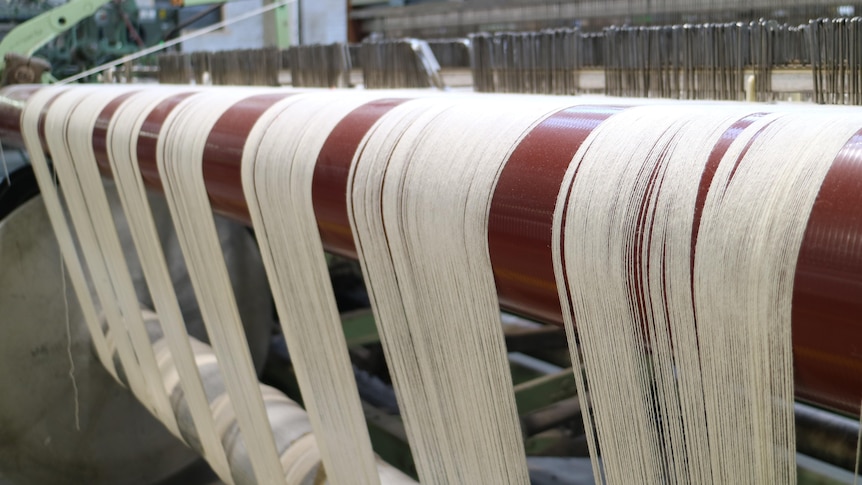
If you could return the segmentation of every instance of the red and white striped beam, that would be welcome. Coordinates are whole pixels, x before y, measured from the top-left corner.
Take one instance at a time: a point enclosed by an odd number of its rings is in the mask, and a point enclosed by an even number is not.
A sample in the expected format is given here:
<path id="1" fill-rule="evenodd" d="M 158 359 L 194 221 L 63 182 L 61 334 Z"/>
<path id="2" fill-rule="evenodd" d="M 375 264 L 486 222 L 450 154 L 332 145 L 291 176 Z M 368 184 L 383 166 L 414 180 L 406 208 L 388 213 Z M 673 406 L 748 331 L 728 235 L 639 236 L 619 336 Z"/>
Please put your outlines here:
<path id="1" fill-rule="evenodd" d="M 856 416 L 862 396 L 862 131 L 849 140 L 836 159 L 823 184 L 808 223 L 795 278 L 792 320 L 796 398 Z M 551 229 L 554 206 L 563 175 L 576 150 L 597 125 L 626 106 L 581 106 L 562 110 L 536 126 L 513 152 L 499 179 L 490 211 L 489 246 L 500 302 L 508 310 L 551 324 L 563 324 L 551 259 Z M 340 255 L 357 258 L 347 214 L 346 191 L 349 165 L 364 135 L 379 118 L 406 98 L 393 98 L 369 102 L 347 115 L 332 131 L 318 157 L 313 184 L 313 198 L 320 232 L 326 250 Z M 204 159 L 204 176 L 214 211 L 249 225 L 250 220 L 242 189 L 240 175 L 242 148 L 255 121 L 274 102 L 293 92 L 259 94 L 236 104 L 221 117 L 210 134 Z M 178 94 L 149 113 L 136 147 L 145 184 L 154 190 L 161 190 L 154 149 L 164 120 L 174 107 L 194 90 L 190 86 L 188 94 Z M 40 86 L 14 86 L 0 89 L 0 138 L 5 144 L 23 146 L 19 123 L 22 104 Z M 117 99 L 102 112 L 93 135 L 93 144 L 104 176 L 111 176 L 105 150 L 106 126 L 122 99 Z M 727 131 L 713 150 L 714 166 L 742 128 L 753 121 L 745 118 Z M 705 195 L 712 174 L 708 168 L 700 182 Z"/>

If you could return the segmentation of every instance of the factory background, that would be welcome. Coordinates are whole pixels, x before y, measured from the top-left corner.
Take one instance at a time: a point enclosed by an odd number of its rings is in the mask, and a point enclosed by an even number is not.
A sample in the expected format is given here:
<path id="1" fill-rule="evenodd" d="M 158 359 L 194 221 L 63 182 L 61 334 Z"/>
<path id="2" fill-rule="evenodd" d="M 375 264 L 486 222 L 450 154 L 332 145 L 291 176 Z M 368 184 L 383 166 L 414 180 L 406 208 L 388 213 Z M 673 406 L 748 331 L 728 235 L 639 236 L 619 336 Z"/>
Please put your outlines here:
<path id="1" fill-rule="evenodd" d="M 530 480 L 537 485 L 587 485 L 595 482 L 589 458 L 595 453 L 583 421 L 592 411 L 578 393 L 579 363 L 573 364 L 550 251 L 551 223 L 563 168 L 576 153 L 570 144 L 627 106 L 697 106 L 706 113 L 725 105 L 769 114 L 804 109 L 853 118 L 862 105 L 862 3 L 845 0 L 228 0 L 8 0 L 0 4 L 0 364 L 0 485 L 34 484 L 222 485 L 226 471 L 201 458 L 203 447 L 171 361 L 152 298 L 130 234 L 120 234 L 146 328 L 175 408 L 174 430 L 128 392 L 128 375 L 102 365 L 83 310 L 59 271 L 61 259 L 32 164 L 34 147 L 27 151 L 22 113 L 44 86 L 94 84 L 123 107 L 122 88 L 136 95 L 163 88 L 235 95 L 243 90 L 309 90 L 308 98 L 326 108 L 372 98 L 370 112 L 331 123 L 332 151 L 315 162 L 351 161 L 360 142 L 373 137 L 372 122 L 414 96 L 424 101 L 460 95 L 466 106 L 490 106 L 486 92 L 503 107 L 528 111 L 532 103 L 575 103 L 569 110 L 532 125 L 511 149 L 513 172 L 500 174 L 501 195 L 488 203 L 488 239 L 499 298 L 499 336 L 518 431 Z M 794 427 L 797 479 L 800 484 L 849 485 L 858 479 L 862 353 L 859 344 L 862 289 L 862 129 L 841 149 L 812 213 L 797 265 L 793 306 L 792 391 L 784 414 Z M 266 410 L 284 421 L 272 426 L 281 453 L 311 434 L 301 386 L 264 266 L 237 168 L 251 129 L 241 124 L 262 116 L 261 105 L 243 100 L 208 130 L 203 176 L 250 357 Z M 399 401 L 388 348 L 358 258 L 346 206 L 333 209 L 314 199 L 327 274 L 345 341 L 348 369 L 353 375 L 378 466 L 414 484 L 420 471 Z M 141 168 L 170 279 L 196 359 L 209 363 L 220 360 L 199 304 L 153 153 L 164 113 L 148 104 L 133 137 L 144 163 Z M 243 485 L 257 484 L 245 444 L 237 444 L 238 423 L 219 426 L 233 481 Z M 112 217 L 127 220 L 106 157 L 98 160 Z M 347 169 L 327 166 L 324 194 L 340 202 L 345 196 Z M 317 447 L 297 466 L 309 468 L 302 483 L 321 483 L 326 476 Z M 229 395 L 217 371 L 203 364 L 199 371 L 209 398 Z M 107 143 L 113 105 L 88 128 L 97 150 Z M 476 127 L 489 136 L 461 148 L 492 151 L 493 121 L 478 112 Z M 616 135 L 622 146 L 640 132 L 621 130 Z M 655 418 L 648 429 L 660 435 L 665 418 Z M 730 140 L 750 125 L 728 130 Z M 195 126 L 195 118 L 170 136 Z M 69 121 L 68 133 L 81 128 Z"/>

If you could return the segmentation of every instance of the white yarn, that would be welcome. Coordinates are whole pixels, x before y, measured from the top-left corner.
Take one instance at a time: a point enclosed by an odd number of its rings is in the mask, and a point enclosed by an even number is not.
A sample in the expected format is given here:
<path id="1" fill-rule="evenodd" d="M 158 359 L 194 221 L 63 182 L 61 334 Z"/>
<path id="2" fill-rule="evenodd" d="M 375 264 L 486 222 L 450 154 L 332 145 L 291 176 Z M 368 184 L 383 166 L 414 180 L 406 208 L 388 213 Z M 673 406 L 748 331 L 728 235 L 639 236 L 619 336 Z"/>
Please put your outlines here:
<path id="1" fill-rule="evenodd" d="M 5 156 L 5 152 L 3 148 L 2 142 L 0 142 L 0 164 L 2 164 L 4 171 L 5 179 L 8 186 L 11 186 L 10 171 L 9 173 L 8 164 Z"/>
<path id="2" fill-rule="evenodd" d="M 575 373 L 597 481 L 651 483 L 794 483 L 796 478 L 790 313 L 796 261 L 812 205 L 835 156 L 862 125 L 862 117 L 852 112 L 785 109 L 760 117 L 735 137 L 712 180 L 700 221 L 696 248 L 692 248 L 694 206 L 703 170 L 719 137 L 753 108 L 675 105 L 629 108 L 603 122 L 583 143 L 565 176 L 554 215 L 553 250 L 557 281 L 573 361 L 585 371 Z M 224 264 L 202 175 L 202 151 L 215 121 L 237 101 L 263 90 L 211 89 L 182 101 L 166 119 L 157 147 L 159 170 L 189 272 L 229 395 L 209 406 L 162 253 L 137 163 L 136 141 L 144 120 L 153 108 L 179 90 L 159 88 L 133 95 L 117 109 L 108 130 L 108 153 L 124 209 L 170 351 L 155 361 L 92 151 L 92 131 L 98 114 L 128 88 L 44 88 L 32 96 L 22 116 L 22 132 L 65 263 L 100 360 L 116 378 L 110 349 L 115 342 L 131 390 L 176 436 L 180 435 L 167 392 L 181 384 L 206 456 L 223 480 L 233 481 L 218 430 L 237 420 L 258 483 L 297 483 L 307 480 L 321 458 L 332 483 L 401 483 L 405 477 L 374 461 L 328 276 L 310 194 L 316 157 L 334 126 L 353 109 L 378 96 L 324 93 L 290 96 L 267 111 L 255 125 L 243 154 L 243 187 L 315 435 L 298 438 L 279 458 Z M 433 98 L 405 102 L 384 115 L 364 137 L 351 166 L 347 196 L 351 227 L 420 477 L 427 483 L 526 483 L 528 479 L 487 246 L 488 213 L 496 181 L 508 157 L 529 130 L 553 112 L 574 104 L 570 99 Z M 47 103 L 46 138 L 88 271 L 84 271 L 40 142 L 37 122 Z M 101 303 L 114 343 L 105 339 L 88 282 Z"/>
<path id="3" fill-rule="evenodd" d="M 854 485 L 858 485 L 859 481 L 860 463 L 862 460 L 862 403 L 860 403 L 860 418 L 859 422 L 860 430 L 857 436 L 856 455 L 856 460 L 854 470 Z"/>
<path id="4" fill-rule="evenodd" d="M 257 481 L 268 484 L 285 483 L 285 479 L 259 388 L 217 235 L 202 173 L 202 156 L 206 141 L 213 126 L 220 116 L 235 103 L 254 92 L 247 89 L 225 89 L 208 91 L 191 97 L 180 103 L 165 120 L 157 145 L 157 158 L 159 171 L 191 280 L 213 348 L 218 358 L 230 399 Z"/>
<path id="5" fill-rule="evenodd" d="M 570 168 L 563 186 L 572 185 L 569 199 L 558 202 L 558 207 L 567 203 L 565 261 L 573 309 L 565 295 L 565 284 L 559 284 L 567 326 L 571 332 L 572 315 L 578 324 L 577 335 L 569 335 L 574 360 L 583 360 L 607 477 L 609 482 L 628 480 L 642 482 L 687 482 L 702 475 L 685 469 L 685 453 L 702 454 L 685 448 L 680 412 L 681 404 L 674 390 L 673 374 L 674 356 L 670 355 L 670 339 L 662 311 L 651 316 L 659 321 L 646 330 L 650 336 L 645 343 L 641 337 L 641 327 L 652 322 L 640 319 L 631 294 L 636 262 L 629 259 L 636 235 L 641 234 L 637 222 L 643 215 L 641 204 L 644 200 L 660 231 L 663 216 L 674 210 L 672 203 L 679 200 L 693 204 L 697 186 L 682 193 L 668 176 L 668 165 L 675 164 L 683 175 L 698 175 L 706 164 L 710 146 L 708 142 L 683 144 L 675 151 L 680 141 L 708 130 L 708 140 L 715 140 L 734 119 L 703 117 L 693 108 L 678 107 L 668 109 L 632 108 L 610 118 L 585 141 Z M 649 253 L 642 253 L 641 281 L 647 292 L 652 289 L 649 261 L 655 275 L 661 278 L 661 252 L 653 262 Z M 659 433 L 655 408 L 664 413 L 666 426 L 665 433 Z M 661 193 L 650 182 L 660 183 L 661 190 L 677 196 L 670 200 L 657 200 Z M 653 347 L 653 366 L 649 363 L 642 349 L 645 344 Z M 620 143 L 620 132 L 632 132 L 629 143 Z M 691 323 L 690 312 L 673 323 Z M 686 422 L 686 435 L 692 436 L 692 423 Z M 685 352 L 689 347 L 677 344 L 676 352 Z M 656 387 L 650 386 L 649 376 L 656 376 Z M 681 221 L 667 221 L 685 227 L 685 215 Z M 680 457 L 684 463 L 666 462 Z M 562 212 L 556 214 L 557 224 L 561 222 Z M 647 300 L 645 311 L 650 312 L 652 307 Z M 674 329 L 674 338 L 680 338 L 680 332 Z M 658 299 L 663 289 L 659 280 Z M 697 467 L 696 455 L 691 461 Z M 690 242 L 690 221 L 687 234 Z"/>
<path id="6" fill-rule="evenodd" d="M 600 445 L 605 479 L 612 483 L 792 483 L 795 479 L 790 311 L 794 266 L 810 209 L 826 171 L 840 148 L 860 126 L 860 119 L 824 120 L 825 128 L 812 130 L 799 113 L 768 115 L 748 127 L 727 152 L 712 183 L 702 216 L 695 257 L 694 304 L 692 298 L 691 242 L 694 205 L 703 169 L 719 136 L 747 111 L 714 107 L 706 112 L 689 107 L 644 107 L 625 110 L 601 124 L 582 145 L 567 173 L 558 200 L 554 224 L 554 254 L 557 281 L 573 360 L 584 365 L 586 382 L 576 373 L 580 395 L 588 391 L 593 413 L 584 413 L 597 483 L 602 477 L 596 458 L 596 440 Z M 735 160 L 757 134 L 732 179 Z"/>
<path id="7" fill-rule="evenodd" d="M 101 293 L 114 296 L 121 312 L 120 323 L 129 335 L 147 391 L 144 402 L 175 436 L 181 435 L 155 359 L 148 333 L 144 325 L 136 291 L 130 274 L 97 166 L 92 144 L 92 133 L 97 117 L 115 95 L 128 92 L 128 87 L 110 90 L 98 89 L 73 91 L 57 98 L 46 119 L 46 131 L 49 145 L 70 209 L 70 216 L 77 229 L 84 254 L 91 252 L 90 262 L 91 274 L 98 275 L 104 271 L 106 279 L 94 278 L 95 287 L 103 286 Z M 53 126 L 62 122 L 67 128 L 62 131 Z M 100 257 L 103 268 L 92 262 Z M 94 243 L 87 242 L 91 237 L 95 238 Z M 85 97 L 74 96 L 85 92 Z"/>
<path id="8" fill-rule="evenodd" d="M 792 294 L 796 263 L 810 212 L 825 176 L 842 147 L 862 126 L 862 117 L 848 112 L 841 117 L 827 111 L 799 110 L 782 115 L 763 129 L 744 154 L 736 169 L 726 163 L 741 154 L 744 148 L 734 142 L 716 173 L 705 204 L 696 250 L 694 286 L 699 342 L 718 342 L 702 350 L 707 418 L 711 424 L 709 438 L 714 462 L 722 463 L 728 474 L 716 476 L 721 482 L 725 476 L 742 480 L 795 482 L 795 436 L 793 422 L 793 386 L 791 333 L 790 328 Z M 726 406 L 739 403 L 739 392 L 745 396 L 744 405 L 731 414 Z M 715 441 L 735 443 L 719 447 L 713 445 Z M 741 443 L 734 441 L 741 434 L 746 440 Z M 719 355 L 722 343 L 728 351 Z M 740 383 L 728 389 L 728 382 Z"/>
<path id="9" fill-rule="evenodd" d="M 255 392 L 231 390 L 231 382 L 226 382 L 230 399 L 217 399 L 211 412 L 168 273 L 137 164 L 136 143 L 143 122 L 155 105 L 184 90 L 159 88 L 132 95 L 117 108 L 107 129 L 108 156 L 139 257 L 166 337 L 160 344 L 159 362 L 139 363 L 142 355 L 153 354 L 110 213 L 90 142 L 95 121 L 103 109 L 127 89 L 78 88 L 58 96 L 48 113 L 46 133 L 70 202 L 70 216 L 82 240 L 82 252 L 95 277 L 94 288 L 108 303 L 106 313 L 111 339 L 118 344 L 118 352 L 133 391 L 176 436 L 181 437 L 167 394 L 181 384 L 206 457 L 225 481 L 233 482 L 221 440 L 225 426 L 237 420 L 257 479 L 263 483 L 293 483 L 305 483 L 320 461 L 316 439 L 312 437 L 293 442 L 279 462 L 239 320 L 223 319 L 230 315 L 233 297 L 221 300 L 219 320 L 208 328 L 213 343 L 223 347 L 218 359 L 226 381 L 245 371 L 251 376 L 242 381 Z M 193 184 L 204 190 L 201 169 L 183 171 L 189 155 L 200 160 L 203 144 L 216 119 L 235 102 L 255 92 L 247 90 L 220 90 L 182 102 L 164 124 L 167 134 L 159 142 L 159 166 L 174 217 L 179 221 L 196 216 L 196 208 L 212 221 L 211 207 L 194 207 L 200 200 Z M 213 228 L 205 223 L 183 232 L 183 223 L 177 221 L 179 236 L 198 295 L 205 318 L 212 317 L 213 301 L 226 296 L 223 292 L 229 282 L 213 263 L 222 257 Z M 378 473 L 389 483 L 413 483 L 408 477 L 382 463 L 375 462 L 341 333 L 341 351 L 350 385 L 337 386 L 340 402 L 354 400 L 359 414 L 350 425 L 361 427 L 360 436 L 339 436 L 329 429 L 330 441 L 340 439 L 349 453 L 365 438 L 366 462 L 372 482 L 378 482 Z M 314 137 L 296 139 L 299 153 L 317 152 L 336 121 L 371 97 L 330 106 L 311 126 Z M 345 459 L 336 448 L 329 477 L 334 483 L 356 483 L 356 470 L 338 461 Z M 108 367 L 113 349 L 98 325 L 93 309 L 94 340 Z M 37 140 L 38 111 L 26 119 L 31 129 L 28 141 Z M 310 184 L 314 163 L 304 163 L 310 209 Z M 305 360 L 307 368 L 319 359 L 320 354 L 313 352 Z M 308 320 L 306 334 L 314 334 L 318 321 Z M 42 154 L 44 170 L 51 179 L 42 152 L 31 148 L 34 159 Z M 326 264 L 316 276 L 328 285 Z M 189 254 L 201 254 L 200 249 L 209 250 L 208 258 L 195 259 Z M 58 228 L 66 221 L 58 202 Z M 336 330 L 340 334 L 340 322 L 332 300 Z M 57 91 L 40 103 L 40 107 L 64 91 Z M 273 459 L 260 465 L 269 447 Z M 337 419 L 342 411 L 336 406 L 329 414 Z M 188 119 L 207 119 L 209 123 L 188 123 Z M 66 263 L 80 265 L 76 253 Z M 80 276 L 86 289 L 86 278 L 81 267 Z M 182 177 L 191 177 L 192 189 Z M 293 287 L 307 295 L 309 289 Z M 256 425 L 249 433 L 248 421 Z M 216 424 L 212 412 L 220 415 Z M 185 144 L 190 138 L 199 143 Z M 335 427 L 345 423 L 336 419 Z"/>
<path id="10" fill-rule="evenodd" d="M 76 432 L 81 430 L 80 421 L 80 395 L 76 377 L 76 367 L 72 350 L 72 337 L 70 312 L 65 264 L 61 260 L 60 267 L 64 308 L 64 316 L 66 336 L 66 352 L 69 363 L 69 370 L 68 374 L 72 388 L 74 405 L 74 420 Z"/>
<path id="11" fill-rule="evenodd" d="M 291 358 L 328 478 L 335 484 L 372 484 L 380 482 L 332 288 L 312 202 L 312 180 L 318 154 L 332 129 L 348 113 L 371 99 L 365 96 L 328 94 L 312 96 L 293 96 L 275 104 L 260 117 L 247 140 L 243 158 L 243 187 Z"/>
<path id="12" fill-rule="evenodd" d="M 87 282 L 87 278 L 77 252 L 75 242 L 65 216 L 58 190 L 54 183 L 42 146 L 38 127 L 41 114 L 46 105 L 56 96 L 63 92 L 66 88 L 51 87 L 41 89 L 30 97 L 22 113 L 21 124 L 22 137 L 29 155 L 35 176 L 66 267 L 68 277 L 78 298 L 85 323 L 92 337 L 95 352 L 99 360 L 116 380 L 117 374 L 106 339 L 102 330 L 95 304 Z"/>
<path id="13" fill-rule="evenodd" d="M 146 90 L 133 95 L 115 111 L 107 130 L 106 147 L 113 175 L 152 300 L 160 318 L 161 327 L 186 400 L 202 447 L 204 456 L 224 482 L 233 483 L 223 445 L 215 429 L 212 415 L 178 301 L 167 266 L 138 164 L 137 142 L 143 123 L 151 111 L 163 101 L 189 89 L 160 88 Z M 167 386 L 169 391 L 174 386 Z"/>
<path id="14" fill-rule="evenodd" d="M 423 378 L 417 355 L 409 351 L 413 345 L 410 329 L 405 325 L 407 318 L 405 307 L 395 304 L 401 301 L 401 294 L 387 242 L 378 236 L 386 232 L 383 226 L 381 196 L 385 167 L 397 143 L 407 130 L 421 131 L 428 122 L 453 105 L 449 100 L 430 100 L 420 99 L 397 106 L 379 120 L 359 144 L 348 178 L 347 201 L 352 232 L 386 360 L 397 396 L 400 410 L 420 480 L 425 483 L 438 483 L 446 479 L 445 470 L 439 470 L 443 460 L 434 454 L 439 453 L 433 436 L 424 434 L 423 424 L 433 421 L 432 396 L 434 389 Z"/>
<path id="15" fill-rule="evenodd" d="M 148 384 L 138 363 L 137 349 L 123 322 L 122 317 L 104 260 L 98 249 L 97 239 L 91 222 L 87 220 L 85 204 L 82 199 L 80 186 L 73 180 L 74 176 L 70 153 L 65 144 L 66 118 L 70 107 L 90 92 L 86 90 L 77 90 L 57 95 L 45 115 L 45 143 L 51 152 L 54 170 L 59 180 L 63 181 L 63 192 L 76 237 L 80 244 L 80 250 L 88 270 L 89 282 L 97 296 L 103 312 L 125 376 L 130 389 L 146 408 L 157 415 L 150 393 L 154 390 Z M 75 260 L 75 264 L 80 264 L 77 253 L 71 253 L 71 257 L 64 254 L 64 259 L 68 264 L 71 258 Z M 52 189 L 39 185 L 44 194 Z M 63 101 L 64 94 L 70 95 Z"/>
<path id="16" fill-rule="evenodd" d="M 487 218 L 494 185 L 505 160 L 529 128 L 554 111 L 572 104 L 563 100 L 516 100 L 452 98 L 408 101 L 383 116 L 363 140 L 349 177 L 348 211 L 382 341 L 404 417 L 420 479 L 427 483 L 527 483 L 528 477 L 499 316 L 499 310 L 487 246 Z"/>

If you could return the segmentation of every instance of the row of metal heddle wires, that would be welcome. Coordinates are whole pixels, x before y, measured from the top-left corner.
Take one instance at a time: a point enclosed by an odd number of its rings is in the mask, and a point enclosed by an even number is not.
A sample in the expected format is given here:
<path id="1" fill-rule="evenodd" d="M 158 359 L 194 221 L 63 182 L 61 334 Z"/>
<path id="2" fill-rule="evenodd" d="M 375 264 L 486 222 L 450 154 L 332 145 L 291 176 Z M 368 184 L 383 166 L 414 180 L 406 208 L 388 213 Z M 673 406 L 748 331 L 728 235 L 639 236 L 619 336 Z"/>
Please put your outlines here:
<path id="1" fill-rule="evenodd" d="M 506 92 L 573 95 L 582 92 L 578 74 L 581 69 L 602 66 L 604 33 L 584 33 L 577 29 L 564 28 L 534 32 L 500 33 L 478 33 L 470 36 L 472 53 L 471 62 L 474 90 L 481 92 Z"/>
<path id="2" fill-rule="evenodd" d="M 362 43 L 357 46 L 342 43 L 301 45 L 279 51 L 275 48 L 232 50 L 215 52 L 165 53 L 158 57 L 160 83 L 185 84 L 192 82 L 196 84 L 265 86 L 277 86 L 281 83 L 280 72 L 290 70 L 290 83 L 297 87 L 324 87 L 337 88 L 351 86 L 351 68 L 361 67 L 364 85 L 369 88 L 410 88 L 443 87 L 436 58 L 427 42 L 415 39 L 384 39 Z"/>
<path id="3" fill-rule="evenodd" d="M 794 26 L 764 20 L 747 23 L 718 23 L 651 26 L 609 27 L 598 33 L 582 32 L 578 29 L 557 29 L 534 32 L 480 33 L 471 36 L 472 52 L 471 64 L 475 90 L 485 92 L 514 92 L 548 94 L 577 94 L 587 91 L 580 86 L 579 74 L 582 69 L 599 69 L 604 71 L 605 95 L 685 99 L 746 100 L 746 71 L 755 75 L 754 96 L 757 101 L 772 101 L 777 98 L 771 83 L 774 68 L 810 69 L 814 79 L 813 101 L 827 104 L 862 104 L 862 18 L 812 19 L 807 25 Z"/>
<path id="4" fill-rule="evenodd" d="M 606 94 L 631 96 L 694 99 L 745 100 L 746 70 L 755 74 L 755 100 L 772 101 L 776 96 L 771 82 L 774 68 L 806 68 L 811 70 L 814 83 L 812 95 L 815 102 L 829 104 L 862 104 L 862 69 L 862 52 L 859 34 L 861 18 L 813 19 L 807 25 L 791 26 L 770 21 L 743 23 L 690 25 L 634 29 L 608 28 L 604 32 Z"/>
<path id="5" fill-rule="evenodd" d="M 423 42 L 415 39 L 382 39 L 354 45 L 340 44 L 296 46 L 281 52 L 274 48 L 213 52 L 169 53 L 159 56 L 159 81 L 163 83 L 188 83 L 226 85 L 279 85 L 279 71 L 290 69 L 293 86 L 349 87 L 351 69 L 361 67 L 366 88 L 404 88 L 441 87 L 440 66 L 470 66 L 475 91 L 573 95 L 596 90 L 581 85 L 581 74 L 585 69 L 604 73 L 604 95 L 685 99 L 746 100 L 746 75 L 754 73 L 754 100 L 771 102 L 778 97 L 772 86 L 774 69 L 793 69 L 813 75 L 812 101 L 825 104 L 862 105 L 862 17 L 813 20 L 798 27 L 765 20 L 747 23 L 719 23 L 640 27 L 609 27 L 600 32 L 583 32 L 576 28 L 557 29 L 532 32 L 477 33 L 468 39 Z"/>
<path id="6" fill-rule="evenodd" d="M 211 52 L 207 51 L 200 51 L 188 53 L 176 52 L 163 53 L 158 56 L 158 81 L 164 84 L 188 84 L 192 82 L 196 84 L 266 86 L 279 86 L 279 72 L 281 68 L 281 55 L 277 47 L 258 49 L 241 49 Z"/>
<path id="7" fill-rule="evenodd" d="M 292 85 L 299 87 L 347 87 L 360 82 L 369 89 L 444 87 L 438 59 L 452 53 L 459 59 L 466 59 L 464 66 L 469 65 L 469 52 L 465 52 L 464 40 L 436 42 L 409 38 L 388 39 L 368 39 L 358 44 L 315 44 L 294 46 L 284 51 L 283 67 L 291 71 Z M 362 81 L 350 79 L 352 69 L 360 69 L 362 76 Z M 442 44 L 447 48 L 442 51 L 435 51 L 435 44 Z"/>
<path id="8" fill-rule="evenodd" d="M 643 28 L 609 28 L 604 31 L 605 76 L 607 94 L 623 96 L 723 100 L 746 100 L 745 84 L 746 69 L 755 70 L 755 99 L 759 101 L 771 101 L 773 97 L 771 82 L 773 68 L 781 66 L 803 66 L 807 59 L 807 46 L 803 38 L 803 30 L 796 27 L 761 21 L 747 24 L 738 23 L 683 25 Z"/>
<path id="9" fill-rule="evenodd" d="M 862 17 L 812 20 L 808 25 L 806 33 L 810 47 L 810 59 L 814 76 L 814 90 L 817 102 L 827 104 L 845 104 L 858 105 L 862 104 Z"/>

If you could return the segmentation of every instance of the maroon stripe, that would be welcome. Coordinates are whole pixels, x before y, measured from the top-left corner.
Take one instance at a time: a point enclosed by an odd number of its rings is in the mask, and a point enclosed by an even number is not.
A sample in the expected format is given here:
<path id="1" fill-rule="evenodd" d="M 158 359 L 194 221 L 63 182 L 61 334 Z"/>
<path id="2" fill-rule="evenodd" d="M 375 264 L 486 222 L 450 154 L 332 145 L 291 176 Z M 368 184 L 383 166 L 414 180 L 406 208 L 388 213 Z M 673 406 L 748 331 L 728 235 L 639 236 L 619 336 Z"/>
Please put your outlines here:
<path id="1" fill-rule="evenodd" d="M 20 104 L 26 101 L 29 97 L 42 87 L 41 85 L 13 85 L 2 88 L 2 95 L 0 95 L 0 139 L 5 147 L 16 146 L 23 148 L 24 146 L 20 123 L 23 110 Z"/>
<path id="2" fill-rule="evenodd" d="M 158 138 L 163 124 L 166 118 L 178 104 L 195 92 L 191 91 L 184 93 L 180 93 L 169 98 L 158 105 L 148 114 L 140 130 L 137 142 L 136 152 L 138 157 L 138 163 L 143 181 L 147 187 L 163 192 L 163 187 L 160 179 L 156 155 Z"/>
<path id="3" fill-rule="evenodd" d="M 246 140 L 260 116 L 274 104 L 296 93 L 269 93 L 249 97 L 237 103 L 226 111 L 214 125 L 208 137 L 202 157 L 206 162 L 203 166 L 203 174 L 211 205 L 216 213 L 239 219 L 250 226 L 251 220 L 243 191 L 241 177 L 242 155 Z"/>
<path id="4" fill-rule="evenodd" d="M 324 246 L 328 251 L 355 259 L 357 255 L 350 227 L 347 209 L 347 189 L 350 166 L 360 143 L 370 128 L 384 115 L 408 99 L 381 99 L 360 106 L 343 118 L 335 127 L 327 138 L 318 157 L 312 181 L 312 199 L 320 233 Z"/>
<path id="5" fill-rule="evenodd" d="M 112 171 L 107 152 L 107 130 L 112 118 L 116 111 L 127 99 L 139 91 L 135 91 L 122 94 L 113 99 L 98 115 L 92 135 L 92 144 L 96 161 L 100 172 L 103 177 L 112 177 Z"/>
<path id="6" fill-rule="evenodd" d="M 721 161 L 731 145 L 743 131 L 758 119 L 767 113 L 754 113 L 743 118 L 735 123 L 723 133 L 711 152 L 702 175 L 695 204 L 692 234 L 692 270 L 693 268 L 696 243 L 699 230 L 702 213 L 710 186 Z M 745 148 L 741 156 L 737 160 L 734 169 L 734 173 L 741 159 L 750 147 L 750 142 Z"/>
<path id="7" fill-rule="evenodd" d="M 624 108 L 599 106 L 576 106 L 556 113 L 537 125 L 521 142 L 512 153 L 501 173 L 494 192 L 489 214 L 489 252 L 501 305 L 512 311 L 540 320 L 561 324 L 563 319 L 555 282 L 551 245 L 553 215 L 558 193 L 565 174 L 575 154 L 589 134 L 602 122 Z"/>
<path id="8" fill-rule="evenodd" d="M 658 138 L 650 151 L 660 150 L 659 161 L 651 170 L 644 193 L 641 199 L 635 224 L 636 230 L 631 246 L 626 249 L 628 253 L 629 267 L 627 274 L 627 288 L 632 309 L 637 309 L 639 320 L 641 324 L 641 338 L 648 350 L 652 349 L 653 335 L 646 324 L 648 316 L 657 311 L 652 305 L 648 305 L 649 298 L 642 283 L 645 272 L 649 272 L 649 259 L 644 265 L 643 256 L 644 252 L 649 253 L 652 247 L 652 233 L 657 207 L 654 203 L 651 207 L 649 202 L 654 195 L 661 191 L 667 169 L 663 166 L 664 160 L 670 152 L 668 144 L 659 148 Z M 678 127 L 671 127 L 676 132 L 671 138 L 679 137 Z M 642 167 L 639 171 L 643 172 L 646 167 Z"/>
<path id="9" fill-rule="evenodd" d="M 858 415 L 862 389 L 862 129 L 845 144 L 837 156 L 822 185 L 810 216 L 797 262 L 792 310 L 795 378 L 797 397 L 853 415 Z"/>

